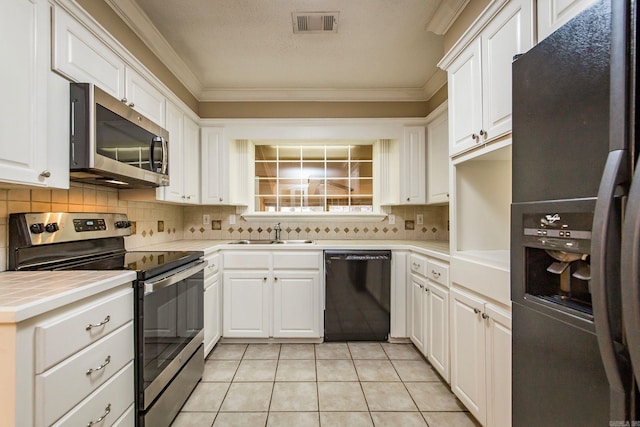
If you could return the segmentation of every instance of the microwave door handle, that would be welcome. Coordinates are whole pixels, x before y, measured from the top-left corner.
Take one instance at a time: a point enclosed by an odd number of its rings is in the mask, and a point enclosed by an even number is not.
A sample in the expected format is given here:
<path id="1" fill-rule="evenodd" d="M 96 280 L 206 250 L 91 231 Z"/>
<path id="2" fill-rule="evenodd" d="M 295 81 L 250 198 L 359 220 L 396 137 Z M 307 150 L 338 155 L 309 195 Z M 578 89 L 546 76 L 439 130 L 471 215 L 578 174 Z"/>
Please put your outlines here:
<path id="1" fill-rule="evenodd" d="M 609 153 L 605 166 L 598 194 L 594 215 L 591 254 L 591 287 L 594 321 L 600 353 L 607 378 L 611 389 L 610 402 L 611 419 L 626 419 L 626 411 L 625 398 L 627 385 L 621 373 L 626 370 L 617 349 L 614 335 L 612 314 L 609 310 L 616 295 L 614 287 L 618 284 L 608 276 L 616 271 L 616 263 L 620 263 L 620 257 L 608 252 L 613 247 L 609 243 L 621 230 L 614 230 L 611 223 L 616 220 L 614 210 L 616 188 L 623 181 L 626 174 L 627 154 L 625 150 L 617 150 Z"/>
<path id="2" fill-rule="evenodd" d="M 162 174 L 166 175 L 167 174 L 168 164 L 168 141 L 167 141 L 163 138 L 161 138 L 162 142 Z"/>
<path id="3" fill-rule="evenodd" d="M 179 271 L 172 275 L 153 281 L 146 281 L 142 283 L 144 287 L 144 294 L 146 295 L 175 284 L 203 270 L 207 266 L 207 261 L 203 260 L 199 260 L 189 267 Z"/>
<path id="4" fill-rule="evenodd" d="M 150 145 L 149 162 L 150 160 L 150 171 L 155 172 L 155 166 L 154 150 L 155 146 L 158 142 L 162 144 L 162 138 L 157 136 L 152 138 Z"/>

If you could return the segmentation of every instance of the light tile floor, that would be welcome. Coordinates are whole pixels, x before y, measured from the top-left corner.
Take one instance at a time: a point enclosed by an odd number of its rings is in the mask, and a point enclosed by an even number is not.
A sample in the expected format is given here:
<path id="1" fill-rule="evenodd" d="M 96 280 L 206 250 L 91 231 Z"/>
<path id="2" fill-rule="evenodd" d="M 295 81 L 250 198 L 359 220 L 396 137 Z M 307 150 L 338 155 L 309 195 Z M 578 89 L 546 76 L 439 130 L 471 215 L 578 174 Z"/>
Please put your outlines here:
<path id="1" fill-rule="evenodd" d="M 265 426 L 319 426 L 326 427 L 337 426 L 360 427 L 385 426 L 474 427 L 479 426 L 412 344 L 370 343 L 344 343 L 295 344 L 218 344 L 206 360 L 203 377 L 174 422 L 172 427 Z"/>

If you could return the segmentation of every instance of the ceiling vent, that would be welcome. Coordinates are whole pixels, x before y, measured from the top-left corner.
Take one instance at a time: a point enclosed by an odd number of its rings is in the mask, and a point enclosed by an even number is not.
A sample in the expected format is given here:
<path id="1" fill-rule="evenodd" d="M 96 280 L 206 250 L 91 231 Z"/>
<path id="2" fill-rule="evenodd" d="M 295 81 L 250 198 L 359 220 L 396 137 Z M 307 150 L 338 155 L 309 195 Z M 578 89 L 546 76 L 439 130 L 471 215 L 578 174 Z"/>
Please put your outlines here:
<path id="1" fill-rule="evenodd" d="M 293 30 L 294 33 L 336 33 L 337 31 L 339 12 L 292 12 Z"/>

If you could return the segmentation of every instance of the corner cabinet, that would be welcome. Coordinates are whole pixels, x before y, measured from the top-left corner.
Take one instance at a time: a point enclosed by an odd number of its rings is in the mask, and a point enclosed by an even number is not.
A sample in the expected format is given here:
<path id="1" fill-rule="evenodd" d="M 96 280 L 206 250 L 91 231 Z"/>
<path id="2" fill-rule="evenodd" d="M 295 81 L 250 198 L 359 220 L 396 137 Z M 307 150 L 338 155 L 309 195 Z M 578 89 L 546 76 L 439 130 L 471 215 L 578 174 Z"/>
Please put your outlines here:
<path id="1" fill-rule="evenodd" d="M 487 143 L 511 131 L 511 65 L 514 55 L 525 52 L 533 46 L 533 2 L 522 0 L 502 1 L 493 2 L 485 11 L 485 16 L 477 21 L 469 32 L 472 36 L 465 35 L 438 65 L 448 72 L 449 125 L 449 156 L 454 156 L 482 144 Z"/>
<path id="2" fill-rule="evenodd" d="M 45 0 L 5 0 L 0 6 L 0 24 L 3 29 L 4 39 L 0 46 L 0 54 L 5 64 L 1 72 L 0 91 L 5 99 L 0 108 L 0 134 L 3 148 L 0 154 L 0 181 L 13 184 L 24 184 L 45 187 L 68 188 L 69 179 L 68 138 L 69 108 L 68 104 L 69 94 L 68 86 L 64 80 L 50 71 L 51 39 L 51 19 L 49 2 Z"/>
<path id="3" fill-rule="evenodd" d="M 201 198 L 201 203 L 207 205 L 247 205 L 249 191 L 249 142 L 245 140 L 226 141 L 224 137 L 224 128 L 218 127 L 203 127 L 201 131 L 201 187 L 202 191 Z"/>
<path id="4" fill-rule="evenodd" d="M 537 23 L 538 43 L 567 22 L 572 18 L 595 2 L 595 0 L 537 0 Z"/>
<path id="5" fill-rule="evenodd" d="M 445 102 L 435 110 L 427 117 L 426 136 L 426 156 L 427 160 L 426 171 L 426 181 L 427 185 L 426 198 L 426 204 L 444 204 L 449 202 L 449 170 L 450 166 L 448 152 L 448 114 L 447 103 Z"/>
<path id="6" fill-rule="evenodd" d="M 489 302 L 479 295 L 454 288 L 451 293 L 451 389 L 483 426 L 511 426 L 511 313 Z"/>

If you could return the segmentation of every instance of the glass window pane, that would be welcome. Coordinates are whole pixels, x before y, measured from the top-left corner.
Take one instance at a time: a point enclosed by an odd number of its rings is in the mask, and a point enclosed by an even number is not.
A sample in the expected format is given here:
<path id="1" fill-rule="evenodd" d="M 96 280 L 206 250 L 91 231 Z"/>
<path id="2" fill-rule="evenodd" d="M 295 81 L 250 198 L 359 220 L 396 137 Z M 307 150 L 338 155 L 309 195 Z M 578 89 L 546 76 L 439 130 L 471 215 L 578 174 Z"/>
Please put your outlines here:
<path id="1" fill-rule="evenodd" d="M 372 145 L 355 145 L 351 147 L 351 160 L 372 160 Z"/>
<path id="2" fill-rule="evenodd" d="M 325 156 L 325 146 L 302 146 L 302 159 L 307 160 L 324 160 Z"/>
<path id="3" fill-rule="evenodd" d="M 372 177 L 372 162 L 351 162 L 350 169 L 351 177 Z"/>
<path id="4" fill-rule="evenodd" d="M 277 160 L 277 146 L 261 145 L 256 145 L 255 150 L 255 160 Z"/>
<path id="5" fill-rule="evenodd" d="M 300 194 L 306 194 L 308 186 L 306 183 L 302 184 L 300 180 L 285 179 L 281 179 L 279 182 L 279 189 L 278 194 L 284 196 Z"/>
<path id="6" fill-rule="evenodd" d="M 316 197 L 310 196 L 303 199 L 303 203 L 302 212 L 324 212 L 324 196 Z"/>
<path id="7" fill-rule="evenodd" d="M 279 160 L 301 160 L 301 151 L 300 146 L 278 146 Z"/>
<path id="8" fill-rule="evenodd" d="M 256 179 L 255 182 L 256 185 L 255 190 L 255 195 L 273 195 L 277 194 L 276 187 L 277 179 Z"/>
<path id="9" fill-rule="evenodd" d="M 326 146 L 326 156 L 327 160 L 348 160 L 348 154 L 349 146 Z"/>
<path id="10" fill-rule="evenodd" d="M 306 182 L 308 183 L 308 187 L 307 194 L 309 195 L 324 196 L 325 192 L 325 180 L 323 179 L 310 179 Z"/>
<path id="11" fill-rule="evenodd" d="M 302 164 L 302 175 L 303 179 L 315 179 L 324 178 L 325 174 L 325 165 L 323 161 L 314 161 L 310 162 L 305 160 Z"/>
<path id="12" fill-rule="evenodd" d="M 278 199 L 279 201 L 280 211 L 285 212 L 301 212 L 301 203 L 302 199 L 299 195 L 297 196 L 293 195 L 289 197 L 279 197 Z"/>
<path id="13" fill-rule="evenodd" d="M 349 181 L 346 179 L 327 179 L 327 195 L 349 195 L 353 189 L 353 188 L 349 186 Z"/>
<path id="14" fill-rule="evenodd" d="M 301 164 L 298 160 L 297 162 L 279 162 L 279 178 L 294 178 L 301 179 Z"/>
<path id="15" fill-rule="evenodd" d="M 334 177 L 349 177 L 349 163 L 345 161 L 337 162 L 333 161 L 331 162 L 327 162 L 326 166 L 327 170 L 327 178 Z"/>
<path id="16" fill-rule="evenodd" d="M 350 182 L 350 188 L 352 189 L 351 194 L 352 196 L 361 195 L 372 195 L 373 193 L 372 183 L 372 179 L 352 179 Z"/>
<path id="17" fill-rule="evenodd" d="M 262 196 L 258 196 L 260 197 L 256 197 L 255 207 L 256 211 L 273 212 L 277 212 L 277 205 L 276 207 L 277 199 L 275 196 L 268 197 Z"/>
<path id="18" fill-rule="evenodd" d="M 277 177 L 277 162 L 255 162 L 255 175 L 259 177 Z"/>

